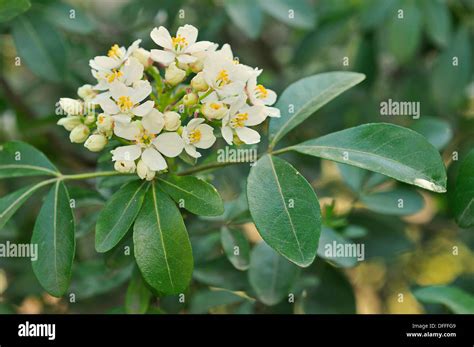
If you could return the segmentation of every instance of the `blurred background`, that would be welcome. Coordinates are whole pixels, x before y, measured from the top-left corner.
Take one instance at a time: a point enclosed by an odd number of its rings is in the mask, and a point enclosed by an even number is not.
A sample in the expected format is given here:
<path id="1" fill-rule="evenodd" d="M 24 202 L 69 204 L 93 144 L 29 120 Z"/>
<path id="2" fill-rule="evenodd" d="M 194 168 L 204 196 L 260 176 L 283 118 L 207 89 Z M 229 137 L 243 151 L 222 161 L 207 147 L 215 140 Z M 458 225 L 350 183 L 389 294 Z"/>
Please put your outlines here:
<path id="1" fill-rule="evenodd" d="M 311 267 L 300 272 L 289 290 L 295 295 L 295 302 L 284 298 L 274 305 L 266 305 L 256 298 L 245 271 L 237 270 L 224 254 L 220 235 L 221 219 L 205 220 L 187 214 L 185 221 L 192 240 L 195 263 L 194 279 L 183 303 L 176 297 L 161 298 L 149 293 L 149 313 L 183 312 L 204 313 L 431 313 L 461 312 L 446 296 L 424 295 L 420 288 L 438 285 L 454 289 L 474 308 L 474 230 L 458 228 L 453 219 L 450 189 L 454 184 L 460 160 L 474 145 L 474 2 L 470 0 L 237 0 L 139 0 L 70 1 L 36 0 L 30 6 L 23 0 L 24 12 L 13 18 L 0 10 L 0 141 L 21 140 L 38 147 L 66 174 L 96 170 L 98 157 L 81 146 L 69 143 L 68 132 L 57 126 L 56 103 L 60 97 L 76 97 L 77 88 L 86 83 L 94 83 L 88 64 L 89 58 L 105 54 L 114 43 L 128 47 L 138 37 L 146 49 L 156 48 L 148 35 L 155 26 L 165 25 L 172 33 L 181 25 L 192 24 L 199 28 L 199 39 L 229 44 L 242 63 L 262 68 L 261 82 L 280 94 L 291 82 L 316 73 L 338 70 L 356 71 L 366 74 L 366 80 L 327 105 L 285 138 L 283 146 L 369 122 L 388 122 L 407 126 L 423 134 L 439 149 L 448 168 L 448 194 L 437 194 L 418 190 L 365 171 L 295 154 L 285 155 L 314 186 L 323 209 L 326 240 L 365 243 L 366 260 L 359 262 L 348 259 L 329 260 L 319 256 Z M 131 277 L 138 276 L 131 256 L 123 254 L 124 245 L 131 245 L 130 236 L 115 250 L 103 255 L 94 251 L 94 225 L 99 208 L 120 182 L 105 179 L 97 183 L 80 183 L 71 188 L 71 196 L 77 200 L 77 249 L 71 289 L 73 296 L 57 299 L 46 294 L 35 279 L 29 260 L 0 258 L 0 313 L 77 313 L 130 312 L 124 304 Z M 216 185 L 232 213 L 232 227 L 242 231 L 251 245 L 261 240 L 246 211 L 245 196 L 241 195 L 249 167 L 241 164 L 205 175 Z M 29 242 L 35 219 L 41 205 L 41 196 L 34 195 L 0 233 L 0 241 Z M 389 100 L 421 102 L 421 117 L 380 115 L 380 102 Z M 0 180 L 0 197 L 30 183 L 30 179 Z M 403 196 L 410 215 L 402 215 L 386 201 L 394 196 Z"/>

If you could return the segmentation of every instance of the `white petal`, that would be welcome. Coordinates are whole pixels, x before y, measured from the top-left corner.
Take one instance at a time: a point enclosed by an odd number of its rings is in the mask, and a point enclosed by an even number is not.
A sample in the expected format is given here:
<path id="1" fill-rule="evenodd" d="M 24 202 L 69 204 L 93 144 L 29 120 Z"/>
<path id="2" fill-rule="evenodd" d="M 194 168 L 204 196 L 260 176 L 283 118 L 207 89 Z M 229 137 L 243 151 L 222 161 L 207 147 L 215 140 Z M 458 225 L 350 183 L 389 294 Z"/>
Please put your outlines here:
<path id="1" fill-rule="evenodd" d="M 186 129 L 189 131 L 193 131 L 197 126 L 205 121 L 203 118 L 194 118 L 187 124 Z"/>
<path id="2" fill-rule="evenodd" d="M 268 117 L 274 117 L 279 118 L 281 114 L 279 109 L 275 107 L 265 107 L 265 111 Z"/>
<path id="3" fill-rule="evenodd" d="M 226 59 L 231 60 L 233 60 L 234 59 L 233 54 L 231 48 L 229 44 L 224 44 L 220 50 L 220 51 Z"/>
<path id="4" fill-rule="evenodd" d="M 204 51 L 213 46 L 213 43 L 209 41 L 199 41 L 201 42 L 197 42 L 187 47 L 185 51 L 186 53 L 193 54 L 195 53 Z"/>
<path id="5" fill-rule="evenodd" d="M 263 99 L 261 99 L 264 103 L 266 105 L 271 105 L 275 103 L 277 98 L 277 95 L 273 90 L 267 89 L 267 97 Z"/>
<path id="6" fill-rule="evenodd" d="M 150 169 L 154 171 L 158 171 L 163 170 L 167 168 L 167 164 L 165 159 L 163 157 L 158 151 L 153 148 L 149 147 L 150 148 L 145 149 L 142 154 L 142 157 L 141 157 L 143 161 Z"/>
<path id="7" fill-rule="evenodd" d="M 236 133 L 240 140 L 247 144 L 255 144 L 260 142 L 260 134 L 256 131 L 252 129 L 245 127 L 241 128 L 237 128 L 235 129 Z"/>
<path id="8" fill-rule="evenodd" d="M 97 70 L 111 70 L 120 66 L 121 62 L 118 60 L 105 56 L 96 56 L 93 61 L 95 66 Z"/>
<path id="9" fill-rule="evenodd" d="M 178 63 L 179 62 L 185 64 L 187 64 L 195 62 L 197 59 L 196 57 L 186 54 L 181 54 L 177 56 Z"/>
<path id="10" fill-rule="evenodd" d="M 170 132 L 168 133 L 164 133 L 156 137 L 153 141 L 153 143 L 158 150 L 163 154 L 168 157 L 175 157 L 179 155 L 182 151 L 184 147 L 184 142 L 182 138 L 175 132 Z"/>
<path id="11" fill-rule="evenodd" d="M 116 122 L 114 125 L 114 134 L 119 137 L 129 140 L 134 140 L 139 136 L 141 131 L 139 126 L 136 122 L 130 123 Z"/>
<path id="12" fill-rule="evenodd" d="M 139 48 L 139 44 L 140 44 L 142 40 L 140 39 L 138 39 L 134 41 L 127 50 L 125 54 L 125 59 L 129 57 L 133 52 Z"/>
<path id="13" fill-rule="evenodd" d="M 100 106 L 103 110 L 105 113 L 112 114 L 116 114 L 121 111 L 120 110 L 116 103 L 114 102 L 109 98 L 102 98 L 98 100 Z"/>
<path id="14" fill-rule="evenodd" d="M 178 28 L 177 35 L 179 35 L 185 38 L 189 46 L 195 43 L 198 35 L 198 29 L 191 25 L 187 24 Z"/>
<path id="15" fill-rule="evenodd" d="M 163 129 L 165 122 L 163 114 L 156 109 L 153 108 L 151 111 L 142 118 L 142 122 L 143 126 L 148 132 L 153 134 L 157 134 Z"/>
<path id="16" fill-rule="evenodd" d="M 176 56 L 174 52 L 160 50 L 154 49 L 153 48 L 150 52 L 150 56 L 152 60 L 159 63 L 164 65 L 167 66 L 174 61 Z"/>
<path id="17" fill-rule="evenodd" d="M 141 149 L 139 146 L 135 145 L 128 145 L 130 146 L 125 146 L 119 147 L 111 151 L 113 155 L 112 160 L 114 161 L 121 160 L 125 160 L 129 161 L 138 159 L 140 157 L 141 153 Z"/>
<path id="18" fill-rule="evenodd" d="M 139 80 L 143 77 L 144 67 L 136 58 L 132 57 L 128 59 L 124 65 L 123 70 L 122 68 L 124 82 L 126 85 L 130 85 L 135 82 Z"/>
<path id="19" fill-rule="evenodd" d="M 117 114 L 112 116 L 112 117 L 114 120 L 114 121 L 128 124 L 129 123 L 131 122 L 131 116 L 128 114 Z"/>
<path id="20" fill-rule="evenodd" d="M 201 137 L 200 141 L 194 144 L 196 147 L 204 149 L 210 148 L 215 142 L 216 138 L 213 132 L 213 128 L 210 126 L 206 124 L 202 124 L 197 127 L 197 129 L 199 129 L 201 133 Z"/>
<path id="21" fill-rule="evenodd" d="M 138 81 L 134 86 L 133 90 L 130 96 L 131 101 L 135 104 L 136 104 L 140 102 L 150 95 L 152 91 L 152 89 L 151 84 L 147 81 Z"/>
<path id="22" fill-rule="evenodd" d="M 168 30 L 165 27 L 161 26 L 157 29 L 155 27 L 150 34 L 150 36 L 155 43 L 160 46 L 167 49 L 172 49 L 172 40 Z"/>
<path id="23" fill-rule="evenodd" d="M 128 87 L 123 83 L 118 81 L 114 81 L 114 82 L 110 84 L 110 88 L 109 89 L 112 96 L 115 100 L 117 100 L 122 96 L 129 96 L 133 93 L 133 89 L 129 87 Z"/>
<path id="24" fill-rule="evenodd" d="M 133 108 L 132 111 L 132 113 L 138 116 L 143 116 L 151 112 L 155 103 L 151 100 L 149 100 L 142 104 Z"/>
<path id="25" fill-rule="evenodd" d="M 252 126 L 260 124 L 266 119 L 265 107 L 263 106 L 253 106 L 249 107 L 244 107 L 241 111 L 246 113 L 248 114 L 248 118 L 245 122 L 246 127 L 247 126 Z"/>
<path id="26" fill-rule="evenodd" d="M 198 158 L 202 156 L 201 155 L 200 153 L 196 151 L 196 149 L 193 145 L 189 144 L 188 144 L 186 145 L 185 146 L 185 150 L 187 154 L 194 158 Z"/>
<path id="27" fill-rule="evenodd" d="M 227 126 L 223 126 L 221 129 L 221 132 L 224 139 L 229 145 L 232 145 L 233 143 L 233 133 L 231 128 Z"/>

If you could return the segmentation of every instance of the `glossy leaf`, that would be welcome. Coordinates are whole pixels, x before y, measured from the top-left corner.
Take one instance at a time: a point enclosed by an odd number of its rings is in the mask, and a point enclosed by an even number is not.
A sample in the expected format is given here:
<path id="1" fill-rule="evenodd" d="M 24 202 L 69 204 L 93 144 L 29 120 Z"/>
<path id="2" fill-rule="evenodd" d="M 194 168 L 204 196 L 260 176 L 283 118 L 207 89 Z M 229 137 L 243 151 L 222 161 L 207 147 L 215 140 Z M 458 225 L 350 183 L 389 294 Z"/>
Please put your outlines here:
<path id="1" fill-rule="evenodd" d="M 280 255 L 264 242 L 261 242 L 252 249 L 250 265 L 248 274 L 250 283 L 260 301 L 267 305 L 275 305 L 288 296 L 295 280 L 299 272 L 298 268 Z"/>
<path id="2" fill-rule="evenodd" d="M 54 24 L 63 29 L 74 33 L 83 34 L 88 34 L 96 30 L 96 26 L 87 15 L 87 14 L 77 8 L 72 8 L 72 6 L 60 3 L 54 3 L 46 8 L 45 13 L 50 21 Z M 75 11 L 72 13 L 71 11 Z"/>
<path id="3" fill-rule="evenodd" d="M 290 147 L 293 151 L 356 166 L 382 174 L 406 183 L 414 185 L 436 192 L 446 192 L 446 174 L 443 162 L 437 150 L 421 135 L 409 129 L 388 123 L 372 123 L 340 131 Z"/>
<path id="4" fill-rule="evenodd" d="M 411 189 L 398 188 L 389 191 L 379 192 L 371 194 L 365 194 L 361 195 L 360 200 L 365 206 L 367 208 L 372 211 L 384 214 L 405 216 L 403 215 L 410 215 L 418 212 L 424 207 L 424 200 L 420 193 Z"/>
<path id="5" fill-rule="evenodd" d="M 301 79 L 287 87 L 279 98 L 275 106 L 281 110 L 281 118 L 272 118 L 270 124 L 270 133 L 271 145 L 273 146 L 283 137 L 289 132 L 304 121 L 320 108 L 339 95 L 348 89 L 361 82 L 365 77 L 363 74 L 351 72 L 329 72 L 315 75 Z"/>
<path id="6" fill-rule="evenodd" d="M 208 313 L 211 309 L 216 307 L 230 305 L 246 301 L 246 298 L 233 292 L 225 290 L 203 290 L 194 294 L 191 303 L 189 313 L 194 314 L 204 314 Z"/>
<path id="7" fill-rule="evenodd" d="M 199 282 L 210 286 L 228 289 L 234 291 L 247 291 L 249 287 L 246 273 L 238 270 L 234 268 L 225 256 L 224 256 L 202 264 L 197 265 L 193 273 L 193 278 Z"/>
<path id="8" fill-rule="evenodd" d="M 147 312 L 152 294 L 146 285 L 141 275 L 138 271 L 135 271 L 129 284 L 127 290 L 125 300 L 125 312 L 132 314 L 142 314 Z"/>
<path id="9" fill-rule="evenodd" d="M 0 178 L 9 177 L 35 176 L 40 175 L 58 175 L 59 173 L 56 168 L 44 154 L 32 146 L 26 143 L 17 141 L 4 143 L 0 148 Z"/>
<path id="10" fill-rule="evenodd" d="M 95 243 L 95 247 L 97 251 L 102 253 L 110 250 L 119 243 L 131 227 L 139 212 L 143 202 L 147 186 L 147 182 L 136 180 L 125 185 L 110 198 L 99 216 L 96 226 Z"/>
<path id="11" fill-rule="evenodd" d="M 224 6 L 226 11 L 229 16 L 234 24 L 244 33 L 251 39 L 256 39 L 260 34 L 263 22 L 263 14 L 261 9 L 259 5 L 253 0 L 224 0 Z"/>
<path id="12" fill-rule="evenodd" d="M 457 178 L 453 202 L 456 220 L 460 227 L 466 228 L 474 225 L 474 150 L 471 150 L 467 156 L 463 160 L 460 167 Z"/>
<path id="13" fill-rule="evenodd" d="M 201 179 L 194 176 L 170 176 L 165 179 L 159 179 L 161 189 L 168 193 L 178 205 L 195 214 L 205 216 L 217 216 L 222 215 L 224 211 L 224 207 L 222 199 L 214 186 Z"/>
<path id="14" fill-rule="evenodd" d="M 238 229 L 229 227 L 222 227 L 221 232 L 221 241 L 226 255 L 229 260 L 235 268 L 242 271 L 247 270 L 249 266 L 250 256 L 250 248 L 249 243 L 242 231 Z"/>
<path id="15" fill-rule="evenodd" d="M 450 39 L 452 23 L 451 22 L 450 12 L 445 0 L 423 0 L 421 3 L 424 16 L 425 31 L 430 39 L 439 46 L 443 47 L 447 45 Z"/>
<path id="16" fill-rule="evenodd" d="M 33 16 L 22 16 L 13 22 L 12 34 L 19 57 L 22 59 L 33 73 L 47 80 L 55 82 L 61 82 L 66 75 L 66 48 L 62 37 L 56 29 L 52 26 L 38 13 Z"/>
<path id="17" fill-rule="evenodd" d="M 316 23 L 316 15 L 315 10 L 310 1 L 306 0 L 293 1 L 291 0 L 259 0 L 258 3 L 266 12 L 275 18 L 291 26 L 306 29 L 310 29 L 314 27 Z"/>
<path id="18" fill-rule="evenodd" d="M 432 145 L 439 150 L 443 149 L 449 142 L 453 136 L 453 132 L 450 123 L 442 119 L 425 116 L 415 122 L 411 128 L 411 129 L 425 136 Z"/>
<path id="19" fill-rule="evenodd" d="M 0 229 L 2 229 L 8 221 L 14 214 L 27 200 L 32 194 L 42 187 L 53 182 L 54 181 L 48 180 L 21 189 L 1 198 L 0 199 Z"/>
<path id="20" fill-rule="evenodd" d="M 66 187 L 61 181 L 57 181 L 48 194 L 40 211 L 34 227 L 31 243 L 38 245 L 38 259 L 32 262 L 33 271 L 44 289 L 53 296 L 59 297 L 63 295 L 68 289 L 71 277 L 71 270 L 75 252 L 75 229 L 74 216 L 70 206 L 69 196 Z"/>
<path id="21" fill-rule="evenodd" d="M 431 286 L 420 288 L 414 291 L 414 294 L 417 299 L 425 303 L 443 304 L 449 308 L 453 313 L 460 314 L 474 314 L 474 297 L 461 289 L 456 287 L 444 286 Z"/>
<path id="22" fill-rule="evenodd" d="M 153 182 L 147 194 L 145 203 L 135 223 L 133 235 L 135 257 L 143 277 L 148 284 L 160 293 L 168 295 L 182 293 L 188 286 L 193 270 L 193 258 L 191 246 L 185 226 L 180 212 L 173 201 Z"/>
<path id="23" fill-rule="evenodd" d="M 21 14 L 28 10 L 31 6 L 30 1 L 26 0 L 0 0 L 0 23 L 8 21 Z"/>
<path id="24" fill-rule="evenodd" d="M 301 174 L 286 161 L 269 155 L 264 155 L 251 170 L 247 182 L 247 193 L 250 212 L 260 234 L 265 241 L 273 248 L 291 261 L 300 266 L 307 267 L 314 261 L 317 251 L 321 225 L 321 217 L 318 199 L 312 187 Z"/>

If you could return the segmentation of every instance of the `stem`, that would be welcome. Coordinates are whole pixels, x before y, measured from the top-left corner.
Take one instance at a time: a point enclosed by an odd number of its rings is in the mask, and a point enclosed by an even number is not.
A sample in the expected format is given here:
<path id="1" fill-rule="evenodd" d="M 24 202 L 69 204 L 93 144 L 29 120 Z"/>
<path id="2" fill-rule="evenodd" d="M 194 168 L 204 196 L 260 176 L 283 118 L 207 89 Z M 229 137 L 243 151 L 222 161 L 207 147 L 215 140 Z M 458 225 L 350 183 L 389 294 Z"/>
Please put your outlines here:
<path id="1" fill-rule="evenodd" d="M 283 148 L 278 150 L 272 151 L 270 148 L 269 153 L 269 154 L 276 155 L 288 152 L 292 150 L 292 148 L 290 147 L 285 147 L 287 148 Z"/>
<path id="2" fill-rule="evenodd" d="M 215 163 L 211 163 L 194 167 L 193 167 L 189 169 L 178 172 L 176 175 L 181 176 L 187 175 L 195 173 L 212 169 L 222 167 L 228 166 L 231 165 L 240 164 L 243 162 L 213 162 Z"/>
<path id="3" fill-rule="evenodd" d="M 213 90 L 211 89 L 209 89 L 206 93 L 199 97 L 199 101 L 203 100 L 205 98 L 212 93 Z"/>
<path id="4" fill-rule="evenodd" d="M 122 175 L 130 175 L 127 173 L 123 173 L 116 171 L 104 171 L 100 172 L 95 172 L 79 174 L 65 175 L 60 176 L 59 179 L 64 180 L 79 180 L 92 178 L 101 177 L 117 176 Z"/>

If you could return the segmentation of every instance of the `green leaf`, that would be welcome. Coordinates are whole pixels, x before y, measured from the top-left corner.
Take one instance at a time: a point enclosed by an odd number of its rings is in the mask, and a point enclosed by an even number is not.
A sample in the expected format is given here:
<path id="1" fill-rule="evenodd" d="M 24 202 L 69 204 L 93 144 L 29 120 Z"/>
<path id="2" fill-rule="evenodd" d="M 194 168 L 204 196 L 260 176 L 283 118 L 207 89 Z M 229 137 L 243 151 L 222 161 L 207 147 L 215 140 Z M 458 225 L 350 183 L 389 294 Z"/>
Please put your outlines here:
<path id="1" fill-rule="evenodd" d="M 425 31 L 430 39 L 436 44 L 441 47 L 443 47 L 447 45 L 450 39 L 452 23 L 451 22 L 451 18 L 448 6 L 444 0 L 423 0 L 421 3 L 424 16 Z"/>
<path id="2" fill-rule="evenodd" d="M 12 141 L 0 146 L 0 178 L 45 175 L 58 175 L 59 173 L 57 169 L 44 154 L 32 146 L 26 143 L 17 141 Z"/>
<path id="3" fill-rule="evenodd" d="M 421 135 L 409 129 L 388 123 L 372 123 L 350 128 L 315 139 L 307 141 L 289 148 L 298 152 L 359 167 L 385 175 L 406 183 L 411 184 L 436 192 L 446 192 L 446 174 L 443 162 L 437 150 Z"/>
<path id="4" fill-rule="evenodd" d="M 224 211 L 224 207 L 222 199 L 214 186 L 201 179 L 194 176 L 170 176 L 165 179 L 159 179 L 162 190 L 169 194 L 178 205 L 195 214 L 205 216 L 220 216 Z"/>
<path id="5" fill-rule="evenodd" d="M 38 259 L 32 262 L 33 271 L 44 289 L 53 296 L 60 297 L 67 291 L 71 277 L 71 272 L 75 251 L 75 229 L 74 216 L 70 206 L 69 196 L 66 187 L 61 181 L 57 181 L 48 194 L 40 211 L 34 227 L 31 243 L 38 245 Z"/>
<path id="6" fill-rule="evenodd" d="M 307 267 L 314 261 L 317 251 L 321 225 L 321 214 L 318 199 L 312 187 L 299 172 L 284 160 L 268 155 L 264 155 L 251 170 L 247 182 L 247 193 L 250 211 L 253 219 L 262 238 L 274 249 L 294 263 L 302 267 Z"/>
<path id="7" fill-rule="evenodd" d="M 248 283 L 246 273 L 235 269 L 225 257 L 221 257 L 202 264 L 197 264 L 193 274 L 194 279 L 204 284 L 215 287 L 223 288 L 235 291 L 248 290 Z"/>
<path id="8" fill-rule="evenodd" d="M 130 314 L 143 314 L 147 312 L 152 294 L 146 285 L 139 271 L 135 271 L 127 289 L 125 300 L 125 311 Z"/>
<path id="9" fill-rule="evenodd" d="M 322 230 L 317 254 L 322 258 L 327 260 L 339 266 L 344 267 L 352 267 L 356 265 L 358 260 L 356 255 L 354 252 L 353 256 L 348 256 L 345 254 L 342 255 L 338 254 L 338 248 L 345 247 L 352 247 L 357 245 L 350 245 L 350 242 L 336 232 L 332 228 L 323 227 Z M 361 261 L 365 259 L 359 259 Z"/>
<path id="10" fill-rule="evenodd" d="M 299 273 L 299 269 L 293 264 L 289 262 L 278 254 L 269 246 L 265 242 L 261 242 L 252 249 L 250 265 L 248 274 L 250 284 L 255 291 L 258 299 L 266 305 L 275 305 L 287 297 Z"/>
<path id="11" fill-rule="evenodd" d="M 91 33 L 96 30 L 96 26 L 87 15 L 78 8 L 74 8 L 70 5 L 59 3 L 55 3 L 48 6 L 45 10 L 45 14 L 49 20 L 60 28 L 74 33 L 83 34 L 87 34 Z"/>
<path id="12" fill-rule="evenodd" d="M 31 6 L 30 1 L 26 0 L 0 0 L 0 23 L 8 21 L 21 14 L 28 10 Z"/>
<path id="13" fill-rule="evenodd" d="M 244 271 L 248 269 L 249 265 L 250 257 L 250 247 L 248 241 L 241 230 L 233 228 L 224 227 L 221 228 L 221 241 L 225 252 L 227 257 L 232 264 L 236 269 Z"/>
<path id="14" fill-rule="evenodd" d="M 196 293 L 194 295 L 191 302 L 189 313 L 194 314 L 204 314 L 209 313 L 209 310 L 216 307 L 230 305 L 246 301 L 246 298 L 230 291 L 224 290 L 218 289 L 220 290 L 203 290 Z"/>
<path id="15" fill-rule="evenodd" d="M 65 45 L 61 36 L 41 15 L 36 14 L 33 16 L 22 16 L 13 22 L 12 34 L 19 56 L 28 66 L 33 73 L 49 81 L 56 82 L 60 82 L 66 77 L 66 50 Z"/>
<path id="16" fill-rule="evenodd" d="M 471 150 L 461 164 L 457 178 L 453 202 L 454 207 L 453 208 L 456 218 L 457 223 L 463 228 L 467 228 L 474 225 L 474 150 Z"/>
<path id="17" fill-rule="evenodd" d="M 275 106 L 281 110 L 281 118 L 271 118 L 269 134 L 270 132 L 271 146 L 274 147 L 277 142 L 289 132 L 304 121 L 320 108 L 345 91 L 364 80 L 365 76 L 363 74 L 351 72 L 328 72 L 307 77 L 299 80 L 288 87 L 281 95 Z"/>
<path id="18" fill-rule="evenodd" d="M 293 27 L 305 29 L 312 29 L 316 23 L 316 15 L 315 10 L 310 1 L 306 0 L 292 1 L 294 0 L 259 0 L 258 3 L 264 11 L 275 18 Z"/>
<path id="19" fill-rule="evenodd" d="M 464 26 L 460 26 L 456 33 L 449 42 L 449 45 L 437 59 L 432 69 L 430 83 L 432 90 L 432 98 L 439 106 L 446 107 L 451 107 L 456 106 L 461 103 L 465 94 L 465 88 L 471 80 L 472 62 L 471 41 L 468 30 Z"/>
<path id="20" fill-rule="evenodd" d="M 224 0 L 224 6 L 226 11 L 229 16 L 234 24 L 247 36 L 252 39 L 256 39 L 260 34 L 263 22 L 263 15 L 261 9 L 257 3 L 253 0 Z"/>
<path id="21" fill-rule="evenodd" d="M 415 297 L 419 300 L 425 303 L 443 304 L 449 308 L 455 314 L 474 314 L 474 297 L 461 289 L 456 287 L 444 286 L 430 286 L 417 289 L 414 292 Z"/>
<path id="22" fill-rule="evenodd" d="M 1 198 L 0 201 L 0 229 L 2 229 L 8 221 L 14 214 L 26 201 L 32 194 L 42 187 L 53 182 L 53 180 L 47 180 L 21 189 Z"/>
<path id="23" fill-rule="evenodd" d="M 136 180 L 126 184 L 111 197 L 100 214 L 96 225 L 95 246 L 97 252 L 107 252 L 117 245 L 129 230 L 136 218 L 142 205 L 146 191 L 147 185 L 145 181 Z"/>
<path id="24" fill-rule="evenodd" d="M 414 1 L 406 1 L 401 4 L 401 9 L 391 12 L 391 18 L 388 24 L 388 33 L 387 37 L 389 49 L 391 52 L 399 62 L 405 62 L 412 58 L 419 46 L 421 39 L 422 19 L 420 11 Z M 399 18 L 399 11 L 403 10 L 403 18 Z"/>
<path id="25" fill-rule="evenodd" d="M 361 24 L 364 29 L 374 29 L 374 28 L 384 24 L 384 22 L 389 15 L 395 10 L 398 4 L 398 0 L 387 0 L 383 1 L 377 0 L 371 0 L 366 2 L 361 14 Z"/>
<path id="26" fill-rule="evenodd" d="M 372 211 L 384 214 L 404 216 L 405 215 L 410 215 L 416 213 L 422 209 L 424 205 L 423 197 L 415 190 L 403 188 L 397 188 L 392 190 L 370 194 L 364 194 L 360 196 L 360 200 L 365 206 L 367 208 Z"/>
<path id="27" fill-rule="evenodd" d="M 449 142 L 453 136 L 453 132 L 450 123 L 444 120 L 431 117 L 425 116 L 415 122 L 411 128 L 412 129 L 426 137 L 429 142 L 436 148 L 439 150 L 443 149 Z"/>
<path id="28" fill-rule="evenodd" d="M 182 293 L 187 287 L 191 278 L 193 269 L 193 258 L 191 246 L 185 226 L 179 210 L 171 199 L 157 187 L 154 181 L 146 196 L 146 201 L 135 223 L 133 235 L 134 245 L 134 252 L 137 263 L 146 282 L 160 293 L 168 295 Z"/>

